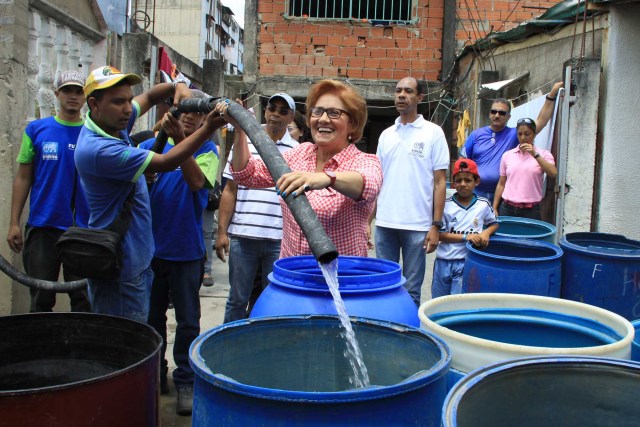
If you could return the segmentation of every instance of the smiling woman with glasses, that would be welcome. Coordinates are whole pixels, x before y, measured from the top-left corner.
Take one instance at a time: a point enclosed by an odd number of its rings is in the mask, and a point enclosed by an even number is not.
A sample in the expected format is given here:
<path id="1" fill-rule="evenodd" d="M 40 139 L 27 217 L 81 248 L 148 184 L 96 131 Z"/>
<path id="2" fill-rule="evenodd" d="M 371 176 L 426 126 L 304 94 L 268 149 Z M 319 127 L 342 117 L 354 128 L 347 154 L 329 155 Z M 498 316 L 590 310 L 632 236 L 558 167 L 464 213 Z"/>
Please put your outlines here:
<path id="1" fill-rule="evenodd" d="M 312 87 L 306 100 L 307 120 L 315 144 L 303 143 L 283 155 L 293 172 L 282 175 L 276 184 L 281 200 L 283 216 L 283 238 L 281 248 L 281 257 L 311 254 L 311 250 L 302 232 L 285 202 L 285 198 L 306 195 L 328 235 L 333 241 L 341 255 L 367 256 L 368 246 L 368 218 L 372 211 L 382 183 L 382 174 L 380 162 L 376 156 L 359 151 L 354 143 L 361 139 L 367 119 L 367 108 L 364 99 L 354 88 L 336 80 L 321 80 Z M 264 163 L 249 156 L 245 133 L 238 131 L 235 136 L 232 162 L 233 176 L 237 183 L 252 188 L 273 187 L 273 181 Z M 224 113 L 227 107 L 222 103 L 215 107 L 219 113 Z M 224 114 L 225 118 L 236 126 L 233 119 Z"/>
<path id="2" fill-rule="evenodd" d="M 544 175 L 554 178 L 558 175 L 553 156 L 549 151 L 536 147 L 534 141 L 536 133 L 536 121 L 530 118 L 522 118 L 517 121 L 516 129 L 519 145 L 515 148 L 506 152 L 501 158 L 500 169 L 500 178 L 496 187 L 495 198 L 493 203 L 494 211 L 503 216 L 516 216 L 541 220 L 540 203 L 543 197 L 542 187 Z"/>

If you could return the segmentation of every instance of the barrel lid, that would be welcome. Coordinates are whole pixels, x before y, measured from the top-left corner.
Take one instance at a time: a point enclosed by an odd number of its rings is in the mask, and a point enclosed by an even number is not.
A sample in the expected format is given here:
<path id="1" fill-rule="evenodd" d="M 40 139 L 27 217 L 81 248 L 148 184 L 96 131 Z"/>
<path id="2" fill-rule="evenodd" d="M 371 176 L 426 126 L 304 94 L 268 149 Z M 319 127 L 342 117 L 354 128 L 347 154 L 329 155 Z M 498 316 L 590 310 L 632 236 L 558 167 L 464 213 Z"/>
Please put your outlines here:
<path id="1" fill-rule="evenodd" d="M 615 234 L 584 232 L 578 232 L 574 233 L 569 233 L 562 237 L 559 243 L 563 249 L 581 253 L 618 258 L 636 258 L 640 257 L 640 241 L 632 240 L 621 235 Z"/>
<path id="2" fill-rule="evenodd" d="M 402 286 L 406 280 L 402 275 L 401 266 L 397 263 L 382 259 L 352 256 L 338 256 L 338 275 L 340 292 L 355 292 L 373 290 L 379 291 L 396 288 Z M 312 256 L 302 256 L 283 258 L 278 260 L 274 263 L 273 270 L 269 275 L 269 281 L 287 287 L 299 287 L 309 291 L 315 289 L 325 292 L 327 291 L 327 284 L 316 259 Z"/>

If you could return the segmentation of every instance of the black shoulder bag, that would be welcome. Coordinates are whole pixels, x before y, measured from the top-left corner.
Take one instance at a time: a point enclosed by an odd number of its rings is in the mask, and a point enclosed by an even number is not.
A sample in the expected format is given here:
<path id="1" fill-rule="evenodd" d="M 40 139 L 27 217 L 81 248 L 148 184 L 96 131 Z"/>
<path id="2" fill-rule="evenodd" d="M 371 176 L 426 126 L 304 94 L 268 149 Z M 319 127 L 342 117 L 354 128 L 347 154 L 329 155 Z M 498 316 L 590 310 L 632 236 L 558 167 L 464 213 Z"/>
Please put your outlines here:
<path id="1" fill-rule="evenodd" d="M 56 252 L 66 271 L 78 276 L 91 279 L 112 280 L 119 278 L 122 259 L 121 242 L 129 226 L 131 219 L 131 210 L 136 188 L 135 182 L 124 204 L 123 208 L 119 215 L 107 229 L 92 229 L 73 226 L 68 228 L 60 237 L 55 245 Z M 76 183 L 74 183 L 73 200 L 75 200 Z"/>
<path id="2" fill-rule="evenodd" d="M 211 211 L 216 211 L 219 207 L 222 192 L 222 188 L 219 182 L 215 181 L 214 187 L 208 190 L 208 202 L 205 210 Z"/>

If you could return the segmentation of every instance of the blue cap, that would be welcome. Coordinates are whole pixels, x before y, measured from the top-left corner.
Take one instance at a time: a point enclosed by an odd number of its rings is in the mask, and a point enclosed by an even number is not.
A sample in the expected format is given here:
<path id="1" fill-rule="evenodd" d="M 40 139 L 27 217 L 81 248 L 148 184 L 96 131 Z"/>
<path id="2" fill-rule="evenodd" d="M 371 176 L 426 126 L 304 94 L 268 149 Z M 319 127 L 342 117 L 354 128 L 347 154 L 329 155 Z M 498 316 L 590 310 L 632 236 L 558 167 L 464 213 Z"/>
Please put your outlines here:
<path id="1" fill-rule="evenodd" d="M 268 98 L 270 103 L 273 99 L 278 98 L 283 99 L 288 105 L 291 110 L 296 111 L 294 99 L 289 95 L 285 93 L 277 93 Z"/>

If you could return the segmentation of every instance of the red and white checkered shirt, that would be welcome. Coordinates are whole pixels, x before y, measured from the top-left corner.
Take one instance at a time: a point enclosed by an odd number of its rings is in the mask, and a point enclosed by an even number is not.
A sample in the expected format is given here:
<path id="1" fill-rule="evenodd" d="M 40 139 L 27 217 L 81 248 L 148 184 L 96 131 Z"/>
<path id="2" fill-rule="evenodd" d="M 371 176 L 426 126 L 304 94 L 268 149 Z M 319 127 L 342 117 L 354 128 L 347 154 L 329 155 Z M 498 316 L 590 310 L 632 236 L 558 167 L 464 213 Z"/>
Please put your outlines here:
<path id="1" fill-rule="evenodd" d="M 306 194 L 323 227 L 341 255 L 367 256 L 367 238 L 366 231 L 368 220 L 382 184 L 382 169 L 377 156 L 359 151 L 353 143 L 348 146 L 329 160 L 325 165 L 325 170 L 338 172 L 355 171 L 361 174 L 364 180 L 364 189 L 360 200 L 356 201 L 330 188 L 310 191 Z M 283 237 L 280 258 L 311 254 L 311 250 L 305 237 L 284 200 L 280 198 L 283 217 Z M 273 186 L 274 182 L 263 161 L 251 158 L 243 171 L 237 172 L 233 171 L 233 179 L 240 185 L 256 188 Z M 317 145 L 310 143 L 303 143 L 299 147 L 282 154 L 292 171 L 316 172 Z"/>

